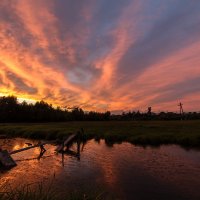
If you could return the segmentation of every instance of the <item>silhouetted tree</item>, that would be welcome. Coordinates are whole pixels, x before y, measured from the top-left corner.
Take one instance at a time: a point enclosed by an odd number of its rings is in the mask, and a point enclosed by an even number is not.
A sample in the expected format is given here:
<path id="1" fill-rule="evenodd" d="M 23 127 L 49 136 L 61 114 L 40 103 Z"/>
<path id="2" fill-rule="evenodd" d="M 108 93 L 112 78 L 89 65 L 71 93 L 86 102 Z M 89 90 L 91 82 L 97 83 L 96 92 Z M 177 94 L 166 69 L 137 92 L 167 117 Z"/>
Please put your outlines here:
<path id="1" fill-rule="evenodd" d="M 115 120 L 150 120 L 148 119 L 155 120 L 180 120 L 180 114 L 172 112 L 161 112 L 156 114 L 151 112 L 151 116 L 149 117 L 150 110 L 146 113 L 142 113 L 139 111 L 135 111 L 123 112 L 120 116 L 120 114 L 116 115 L 112 114 L 108 111 L 104 113 L 96 112 L 92 111 L 88 112 L 84 112 L 81 108 L 77 107 L 74 108 L 70 111 L 65 109 L 61 109 L 60 107 L 55 108 L 50 104 L 43 101 L 36 102 L 35 104 L 29 104 L 25 101 L 20 104 L 15 96 L 9 96 L 7 97 L 0 97 L 0 122 L 45 122 L 60 121 L 85 120 L 92 121 Z M 184 119 L 189 120 L 200 119 L 200 112 L 189 112 L 184 114 Z"/>

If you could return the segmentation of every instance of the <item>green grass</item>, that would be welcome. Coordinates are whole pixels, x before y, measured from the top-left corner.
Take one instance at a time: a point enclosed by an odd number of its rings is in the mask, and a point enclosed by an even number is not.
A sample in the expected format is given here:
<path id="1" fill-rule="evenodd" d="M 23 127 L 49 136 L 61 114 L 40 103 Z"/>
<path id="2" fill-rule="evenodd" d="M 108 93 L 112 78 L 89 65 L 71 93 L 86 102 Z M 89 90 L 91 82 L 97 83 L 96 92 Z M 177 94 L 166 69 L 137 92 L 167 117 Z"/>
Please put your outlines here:
<path id="1" fill-rule="evenodd" d="M 72 132 L 76 132 L 82 128 L 84 129 L 86 139 L 92 138 L 99 139 L 105 139 L 107 143 L 112 145 L 113 143 L 125 141 L 135 144 L 144 145 L 176 144 L 179 144 L 186 147 L 200 147 L 200 122 L 198 119 L 193 121 L 116 121 L 94 122 L 76 122 L 54 123 L 40 123 L 12 124 L 8 123 L 4 124 L 0 124 L 0 134 L 6 134 L 13 137 L 23 137 L 37 139 L 51 139 L 61 138 L 67 135 Z"/>

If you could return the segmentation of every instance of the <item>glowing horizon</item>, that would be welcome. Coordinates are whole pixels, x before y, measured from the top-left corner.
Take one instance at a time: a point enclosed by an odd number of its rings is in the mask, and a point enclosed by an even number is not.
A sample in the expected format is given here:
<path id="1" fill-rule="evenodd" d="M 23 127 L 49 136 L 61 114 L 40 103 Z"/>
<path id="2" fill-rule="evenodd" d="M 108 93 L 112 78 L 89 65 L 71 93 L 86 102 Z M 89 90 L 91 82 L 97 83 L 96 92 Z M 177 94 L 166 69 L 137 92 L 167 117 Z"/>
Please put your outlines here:
<path id="1" fill-rule="evenodd" d="M 86 110 L 104 111 L 145 110 L 148 106 L 152 106 L 154 111 L 164 110 L 176 111 L 178 102 L 183 102 L 186 111 L 200 111 L 200 59 L 199 55 L 200 49 L 200 2 L 188 0 L 142 0 L 138 1 L 134 0 L 87 0 L 78 2 L 70 0 L 37 0 L 33 1 L 21 0 L 1 0 L 0 6 L 0 96 L 14 95 L 23 100 L 43 100 L 54 105 L 64 106 L 78 106 Z"/>

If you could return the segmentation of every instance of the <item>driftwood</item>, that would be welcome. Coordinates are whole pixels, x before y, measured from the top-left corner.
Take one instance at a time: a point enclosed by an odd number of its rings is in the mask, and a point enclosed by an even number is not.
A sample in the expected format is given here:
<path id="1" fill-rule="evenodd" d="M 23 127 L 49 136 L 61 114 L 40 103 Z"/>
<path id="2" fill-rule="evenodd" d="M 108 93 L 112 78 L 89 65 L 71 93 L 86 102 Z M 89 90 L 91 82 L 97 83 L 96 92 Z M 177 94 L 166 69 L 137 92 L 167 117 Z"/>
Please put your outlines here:
<path id="1" fill-rule="evenodd" d="M 59 152 L 63 151 L 65 146 L 67 146 L 70 142 L 71 144 L 71 142 L 77 135 L 78 134 L 73 134 L 69 136 L 63 143 L 58 146 L 57 147 L 55 150 L 55 151 Z"/>
<path id="2" fill-rule="evenodd" d="M 37 158 L 40 159 L 46 150 L 44 147 L 44 145 L 49 144 L 53 144 L 57 142 L 55 141 L 51 141 L 53 142 L 41 142 L 35 145 L 33 145 L 30 143 L 25 143 L 29 146 L 24 148 L 9 152 L 6 150 L 1 150 L 1 147 L 0 150 L 0 168 L 1 166 L 4 168 L 8 169 L 17 165 L 13 159 L 12 159 L 11 155 L 28 150 L 33 148 L 40 147 L 41 151 L 40 156 Z M 79 158 L 80 160 L 80 145 L 79 141 L 77 144 L 78 146 L 77 152 L 74 152 L 68 149 L 68 148 L 73 142 L 80 133 L 78 131 L 78 133 L 70 135 L 65 141 L 63 141 L 61 145 L 57 146 L 56 151 L 59 152 L 64 152 L 64 147 L 67 147 L 66 154 L 74 156 Z M 1 135 L 0 136 L 4 136 L 3 137 L 5 136 Z"/>
<path id="3" fill-rule="evenodd" d="M 49 144 L 51 142 L 42 142 L 44 143 L 39 143 L 36 145 L 31 146 L 16 150 L 15 151 L 9 152 L 6 150 L 1 150 L 0 148 L 0 166 L 4 168 L 8 169 L 17 165 L 11 156 L 13 154 L 14 154 L 24 151 L 28 150 L 33 148 L 40 147 L 41 151 L 41 153 L 39 154 L 43 155 L 46 150 L 45 150 L 44 146 L 45 144 Z"/>
<path id="4" fill-rule="evenodd" d="M 20 149 L 10 152 L 10 155 L 18 153 L 24 151 L 34 148 L 39 147 L 43 147 L 44 149 L 44 145 L 51 143 L 49 142 L 42 142 L 44 143 L 39 143 L 35 145 L 26 147 L 21 149 Z"/>

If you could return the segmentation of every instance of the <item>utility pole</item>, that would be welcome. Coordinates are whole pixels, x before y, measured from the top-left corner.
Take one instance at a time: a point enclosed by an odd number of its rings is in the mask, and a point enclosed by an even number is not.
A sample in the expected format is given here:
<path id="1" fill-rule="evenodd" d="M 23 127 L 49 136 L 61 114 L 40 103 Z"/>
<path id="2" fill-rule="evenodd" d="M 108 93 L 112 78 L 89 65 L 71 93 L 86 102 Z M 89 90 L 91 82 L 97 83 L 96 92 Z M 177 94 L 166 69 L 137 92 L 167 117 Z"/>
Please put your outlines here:
<path id="1" fill-rule="evenodd" d="M 183 104 L 180 102 L 178 105 L 180 109 L 180 113 L 181 119 L 182 121 L 182 117 L 184 113 L 183 110 Z"/>

